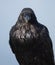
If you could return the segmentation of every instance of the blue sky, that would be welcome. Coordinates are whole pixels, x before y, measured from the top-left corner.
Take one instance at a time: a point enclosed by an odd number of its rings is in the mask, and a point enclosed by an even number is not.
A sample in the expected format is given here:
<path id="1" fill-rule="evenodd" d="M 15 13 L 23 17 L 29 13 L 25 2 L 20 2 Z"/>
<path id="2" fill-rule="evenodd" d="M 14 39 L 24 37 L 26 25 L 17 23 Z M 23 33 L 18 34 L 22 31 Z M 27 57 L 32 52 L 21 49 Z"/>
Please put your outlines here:
<path id="1" fill-rule="evenodd" d="M 0 65 L 18 65 L 18 63 L 15 58 L 15 57 L 10 48 L 9 45 L 8 40 L 9 42 L 9 31 L 12 25 L 13 26 L 17 20 L 18 17 L 22 9 L 28 7 L 33 9 L 36 15 L 38 21 L 46 26 L 48 27 L 46 28 L 48 28 L 51 39 L 52 39 L 54 52 L 55 52 L 55 0 L 0 0 Z"/>

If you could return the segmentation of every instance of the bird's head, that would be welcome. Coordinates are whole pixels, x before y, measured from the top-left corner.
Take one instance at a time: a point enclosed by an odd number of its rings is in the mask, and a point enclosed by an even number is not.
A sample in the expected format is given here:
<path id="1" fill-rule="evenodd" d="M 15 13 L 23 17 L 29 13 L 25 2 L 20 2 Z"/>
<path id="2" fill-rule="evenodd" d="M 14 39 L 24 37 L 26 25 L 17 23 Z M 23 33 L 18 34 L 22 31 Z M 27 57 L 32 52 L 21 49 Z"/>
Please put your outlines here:
<path id="1" fill-rule="evenodd" d="M 20 21 L 23 22 L 30 23 L 34 23 L 32 24 L 36 23 L 36 17 L 33 10 L 30 8 L 24 8 L 21 12 L 20 16 L 19 17 Z"/>

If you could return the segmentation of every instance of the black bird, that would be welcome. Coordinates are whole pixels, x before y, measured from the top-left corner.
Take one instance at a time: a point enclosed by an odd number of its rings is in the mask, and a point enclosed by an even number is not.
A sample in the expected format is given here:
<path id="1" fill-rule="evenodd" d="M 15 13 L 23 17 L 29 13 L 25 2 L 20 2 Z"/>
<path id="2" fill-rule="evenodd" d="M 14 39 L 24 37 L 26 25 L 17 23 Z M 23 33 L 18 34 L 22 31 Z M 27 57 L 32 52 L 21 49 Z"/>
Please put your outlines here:
<path id="1" fill-rule="evenodd" d="M 51 39 L 49 35 L 49 32 L 46 26 L 43 25 L 38 22 L 33 10 L 30 8 L 24 8 L 21 12 L 15 25 L 11 28 L 9 36 L 9 43 L 12 50 L 16 57 L 16 58 L 20 65 L 54 65 L 54 59 L 53 48 Z"/>

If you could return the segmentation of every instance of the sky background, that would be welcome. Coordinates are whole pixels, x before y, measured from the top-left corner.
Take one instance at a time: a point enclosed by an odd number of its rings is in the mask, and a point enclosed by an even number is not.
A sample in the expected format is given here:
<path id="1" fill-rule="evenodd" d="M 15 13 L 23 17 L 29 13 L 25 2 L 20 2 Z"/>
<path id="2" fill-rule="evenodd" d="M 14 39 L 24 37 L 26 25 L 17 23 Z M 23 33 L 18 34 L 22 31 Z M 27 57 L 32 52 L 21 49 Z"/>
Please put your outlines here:
<path id="1" fill-rule="evenodd" d="M 18 65 L 18 62 L 17 62 L 15 57 L 10 48 L 9 44 L 8 40 L 9 42 L 9 33 L 11 26 L 13 26 L 17 20 L 18 17 L 22 9 L 28 7 L 33 9 L 36 15 L 38 21 L 43 24 L 48 28 L 51 39 L 52 39 L 54 52 L 55 54 L 55 0 L 0 0 L 0 65 Z"/>

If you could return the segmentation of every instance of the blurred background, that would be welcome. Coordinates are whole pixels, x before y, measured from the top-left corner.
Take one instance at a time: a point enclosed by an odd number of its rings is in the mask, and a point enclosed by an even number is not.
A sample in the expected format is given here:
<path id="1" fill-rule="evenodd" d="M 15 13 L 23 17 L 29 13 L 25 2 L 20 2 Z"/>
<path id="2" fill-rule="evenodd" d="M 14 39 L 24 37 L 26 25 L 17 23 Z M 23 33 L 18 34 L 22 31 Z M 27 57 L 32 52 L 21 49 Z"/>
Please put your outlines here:
<path id="1" fill-rule="evenodd" d="M 55 0 L 0 0 L 0 65 L 18 65 L 18 62 L 17 62 L 15 57 L 10 48 L 9 43 L 9 32 L 11 27 L 15 24 L 22 9 L 28 7 L 33 9 L 36 15 L 38 21 L 43 24 L 48 28 L 49 32 L 51 38 L 53 43 L 53 49 L 55 54 Z"/>

